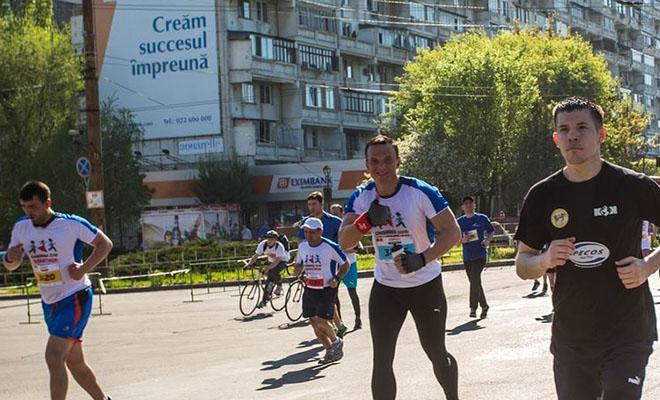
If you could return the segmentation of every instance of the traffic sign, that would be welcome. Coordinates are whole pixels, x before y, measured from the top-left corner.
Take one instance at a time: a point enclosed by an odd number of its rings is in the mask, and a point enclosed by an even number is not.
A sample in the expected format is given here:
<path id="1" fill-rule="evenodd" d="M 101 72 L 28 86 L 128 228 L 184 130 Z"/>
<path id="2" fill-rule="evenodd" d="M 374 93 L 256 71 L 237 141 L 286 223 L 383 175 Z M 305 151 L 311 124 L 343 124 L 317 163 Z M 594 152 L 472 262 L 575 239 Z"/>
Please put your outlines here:
<path id="1" fill-rule="evenodd" d="M 87 207 L 89 209 L 100 208 L 104 208 L 104 206 L 103 191 L 87 191 L 86 193 Z"/>
<path id="2" fill-rule="evenodd" d="M 88 158 L 86 157 L 80 157 L 76 162 L 76 170 L 79 175 L 83 178 L 86 178 L 90 176 L 91 172 L 92 166 Z"/>

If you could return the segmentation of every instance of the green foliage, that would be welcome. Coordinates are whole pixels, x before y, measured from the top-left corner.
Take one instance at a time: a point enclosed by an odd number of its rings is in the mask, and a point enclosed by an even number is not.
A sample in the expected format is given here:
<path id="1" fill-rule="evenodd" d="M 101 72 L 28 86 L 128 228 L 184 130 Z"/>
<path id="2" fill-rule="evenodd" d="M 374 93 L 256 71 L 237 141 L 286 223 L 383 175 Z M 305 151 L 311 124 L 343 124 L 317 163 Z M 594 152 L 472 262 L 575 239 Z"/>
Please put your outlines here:
<path id="1" fill-rule="evenodd" d="M 130 110 L 117 108 L 113 98 L 101 104 L 101 116 L 104 174 L 104 194 L 106 209 L 106 218 L 109 223 L 107 228 L 110 233 L 120 237 L 126 228 L 134 224 L 139 220 L 142 208 L 148 204 L 151 193 L 150 189 L 143 183 L 145 175 L 139 172 L 140 164 L 132 149 L 132 144 L 143 137 L 143 129 L 134 121 L 134 117 Z"/>
<path id="2" fill-rule="evenodd" d="M 394 110 L 386 116 L 387 122 L 396 121 L 392 133 L 402 139 L 403 173 L 417 176 L 434 184 L 455 204 L 465 194 L 477 195 L 483 210 L 489 210 L 490 201 L 500 197 L 502 204 L 494 204 L 493 208 L 514 211 L 531 185 L 564 164 L 550 137 L 554 129 L 550 110 L 556 102 L 571 95 L 579 95 L 591 98 L 603 105 L 607 112 L 615 112 L 618 117 L 610 121 L 606 152 L 616 163 L 631 155 L 621 150 L 628 144 L 636 144 L 644 118 L 631 108 L 619 103 L 618 83 L 611 75 L 603 58 L 594 54 L 589 44 L 577 36 L 563 37 L 537 31 L 519 31 L 488 37 L 481 29 L 455 36 L 439 48 L 420 52 L 414 62 L 407 64 L 400 80 L 400 90 L 394 94 Z"/>
<path id="3" fill-rule="evenodd" d="M 251 184 L 251 176 L 249 171 L 247 162 L 239 158 L 222 159 L 214 157 L 209 157 L 199 163 L 199 176 L 192 184 L 192 190 L 201 202 L 205 204 L 222 203 L 237 203 L 242 205 L 243 209 L 249 209 L 254 203 L 254 195 Z"/>
<path id="4" fill-rule="evenodd" d="M 619 165 L 629 168 L 634 168 L 634 160 L 638 160 L 643 157 L 652 143 L 644 135 L 648 128 L 651 118 L 651 114 L 644 114 L 640 105 L 634 105 L 630 98 L 619 95 L 617 99 L 605 110 L 606 114 L 605 126 L 607 131 L 606 139 L 601 148 L 601 153 L 603 157 Z"/>
<path id="5" fill-rule="evenodd" d="M 0 18 L 0 108 L 0 146 L 3 150 L 0 154 L 0 185 L 3 189 L 0 193 L 0 241 L 7 242 L 12 223 L 20 213 L 17 200 L 17 194 L 22 184 L 29 179 L 38 178 L 50 184 L 53 191 L 53 199 L 56 205 L 67 205 L 67 211 L 75 211 L 82 203 L 82 197 L 73 198 L 73 193 L 81 194 L 80 179 L 69 180 L 75 175 L 74 162 L 69 159 L 74 157 L 67 131 L 74 125 L 77 106 L 77 97 L 83 83 L 81 78 L 82 64 L 80 59 L 75 57 L 68 33 L 52 27 L 28 13 L 23 16 L 17 16 L 7 9 L 6 3 L 0 5 L 0 10 L 5 10 L 5 18 Z M 40 4 L 31 1 L 23 4 Z M 66 164 L 65 171 L 59 168 Z M 67 182 L 60 186 L 57 182 Z"/>

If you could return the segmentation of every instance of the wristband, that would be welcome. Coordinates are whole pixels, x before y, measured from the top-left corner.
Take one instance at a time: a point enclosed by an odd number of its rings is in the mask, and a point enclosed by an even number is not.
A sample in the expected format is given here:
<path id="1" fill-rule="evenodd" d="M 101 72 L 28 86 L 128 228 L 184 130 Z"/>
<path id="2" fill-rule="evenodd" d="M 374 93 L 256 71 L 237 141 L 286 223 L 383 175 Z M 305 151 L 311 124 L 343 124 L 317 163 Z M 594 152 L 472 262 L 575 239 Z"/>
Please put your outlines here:
<path id="1" fill-rule="evenodd" d="M 368 233 L 371 230 L 372 226 L 368 219 L 367 212 L 364 212 L 366 213 L 362 213 L 354 222 L 354 225 L 358 231 L 364 234 Z"/>

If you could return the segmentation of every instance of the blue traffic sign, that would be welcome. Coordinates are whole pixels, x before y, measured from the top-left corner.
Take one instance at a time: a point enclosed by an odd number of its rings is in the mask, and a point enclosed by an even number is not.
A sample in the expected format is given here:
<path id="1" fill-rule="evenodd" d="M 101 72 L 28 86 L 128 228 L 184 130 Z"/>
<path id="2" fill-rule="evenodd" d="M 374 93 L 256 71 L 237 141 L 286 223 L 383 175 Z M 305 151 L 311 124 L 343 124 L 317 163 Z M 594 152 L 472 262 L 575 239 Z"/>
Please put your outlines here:
<path id="1" fill-rule="evenodd" d="M 76 168 L 77 172 L 81 177 L 86 178 L 91 174 L 91 171 L 92 167 L 90 162 L 88 158 L 86 157 L 80 157 L 76 162 Z"/>

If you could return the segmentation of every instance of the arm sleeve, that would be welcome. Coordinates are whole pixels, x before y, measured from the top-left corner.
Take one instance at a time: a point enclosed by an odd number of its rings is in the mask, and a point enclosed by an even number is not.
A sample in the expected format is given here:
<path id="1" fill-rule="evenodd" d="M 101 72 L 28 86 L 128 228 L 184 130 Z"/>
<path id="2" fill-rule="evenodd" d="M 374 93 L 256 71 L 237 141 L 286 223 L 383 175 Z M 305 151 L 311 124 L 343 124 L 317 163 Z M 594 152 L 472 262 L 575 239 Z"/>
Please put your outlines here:
<path id="1" fill-rule="evenodd" d="M 302 266 L 302 258 L 300 250 L 300 248 L 299 246 L 299 251 L 297 252 L 295 262 L 297 264 L 301 264 Z"/>
<path id="2" fill-rule="evenodd" d="M 336 261 L 339 265 L 343 265 L 346 261 L 347 263 L 347 258 L 345 252 L 338 246 L 332 246 L 334 250 L 332 258 L 332 260 Z"/>
<path id="3" fill-rule="evenodd" d="M 12 247 L 17 246 L 17 245 L 22 243 L 22 239 L 20 234 L 20 230 L 17 223 L 16 223 L 12 229 L 10 241 L 8 247 Z M 27 248 L 25 251 L 27 252 Z"/>
<path id="4" fill-rule="evenodd" d="M 542 203 L 543 193 L 537 186 L 531 188 L 525 198 L 521 212 L 518 227 L 514 236 L 515 240 L 521 241 L 534 249 L 541 250 L 545 244 L 551 241 L 551 236 L 543 220 L 543 201 Z"/>
<path id="5" fill-rule="evenodd" d="M 495 230 L 492 224 L 490 219 L 485 215 L 484 216 L 484 223 L 485 231 L 489 233 L 493 232 Z"/>
<path id="6" fill-rule="evenodd" d="M 265 241 L 263 241 L 258 244 L 256 249 L 255 250 L 255 254 L 259 255 L 263 255 L 264 253 L 263 248 L 264 250 L 265 245 Z"/>
<path id="7" fill-rule="evenodd" d="M 429 219 L 431 219 L 444 210 L 448 207 L 448 203 L 436 187 L 428 185 L 420 186 L 421 192 L 420 197 L 420 201 L 423 213 Z"/>
<path id="8" fill-rule="evenodd" d="M 84 218 L 77 216 L 72 216 L 72 229 L 75 236 L 80 240 L 88 244 L 89 244 L 94 240 L 100 230 L 97 228 Z"/>
<path id="9" fill-rule="evenodd" d="M 641 187 L 642 191 L 638 198 L 642 200 L 640 207 L 642 219 L 650 222 L 657 226 L 660 225 L 660 186 L 653 180 L 645 176 L 643 179 L 643 183 Z"/>

